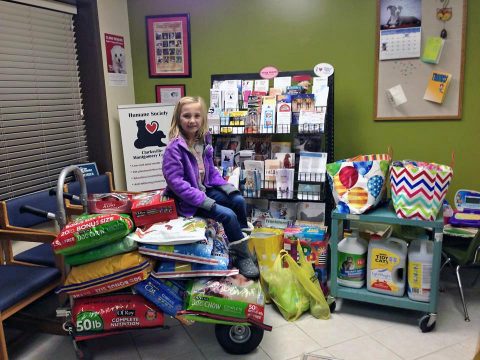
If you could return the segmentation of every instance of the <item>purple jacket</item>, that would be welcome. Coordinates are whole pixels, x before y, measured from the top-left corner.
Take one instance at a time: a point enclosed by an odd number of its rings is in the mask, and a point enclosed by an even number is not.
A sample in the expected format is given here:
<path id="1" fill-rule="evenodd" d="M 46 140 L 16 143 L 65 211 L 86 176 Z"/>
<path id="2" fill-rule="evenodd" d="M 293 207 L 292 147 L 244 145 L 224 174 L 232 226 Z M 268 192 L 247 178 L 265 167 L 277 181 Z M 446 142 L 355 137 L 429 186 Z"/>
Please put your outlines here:
<path id="1" fill-rule="evenodd" d="M 215 203 L 213 199 L 207 197 L 205 193 L 199 189 L 200 176 L 197 161 L 195 157 L 190 151 L 184 138 L 180 136 L 169 142 L 164 152 L 162 169 L 167 185 L 165 195 L 175 197 L 178 213 L 183 216 L 193 216 L 199 207 L 209 210 Z M 220 186 L 224 191 L 228 188 L 223 185 L 230 185 L 221 176 L 214 166 L 213 157 L 214 152 L 211 143 L 211 134 L 205 135 L 205 148 L 203 156 L 205 171 L 204 186 L 209 187 Z M 232 185 L 230 190 L 234 191 L 235 189 Z M 232 191 L 225 191 L 229 193 Z"/>

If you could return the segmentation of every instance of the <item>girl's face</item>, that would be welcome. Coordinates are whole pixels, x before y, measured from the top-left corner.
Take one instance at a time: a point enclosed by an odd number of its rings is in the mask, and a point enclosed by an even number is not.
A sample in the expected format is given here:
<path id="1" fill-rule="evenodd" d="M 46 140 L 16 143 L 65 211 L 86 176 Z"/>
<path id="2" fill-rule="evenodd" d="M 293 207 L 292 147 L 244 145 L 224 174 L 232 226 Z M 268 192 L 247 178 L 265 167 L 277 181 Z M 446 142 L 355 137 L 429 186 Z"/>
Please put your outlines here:
<path id="1" fill-rule="evenodd" d="M 182 130 L 184 135 L 188 140 L 194 140 L 197 134 L 203 124 L 203 121 L 200 103 L 190 103 L 183 106 L 180 113 L 180 126 Z"/>

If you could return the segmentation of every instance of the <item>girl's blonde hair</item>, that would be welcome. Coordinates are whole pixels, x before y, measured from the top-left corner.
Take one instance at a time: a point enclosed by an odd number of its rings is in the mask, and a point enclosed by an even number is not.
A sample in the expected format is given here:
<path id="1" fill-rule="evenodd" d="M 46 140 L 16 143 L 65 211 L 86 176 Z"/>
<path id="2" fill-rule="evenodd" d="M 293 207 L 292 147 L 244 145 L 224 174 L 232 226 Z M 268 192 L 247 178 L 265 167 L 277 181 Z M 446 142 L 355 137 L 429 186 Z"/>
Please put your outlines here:
<path id="1" fill-rule="evenodd" d="M 203 139 L 208 130 L 207 115 L 207 109 L 206 105 L 204 101 L 201 97 L 197 96 L 193 97 L 187 96 L 180 99 L 175 108 L 174 111 L 169 132 L 169 140 L 174 139 L 180 135 L 184 135 L 180 125 L 180 117 L 182 109 L 184 105 L 199 103 L 201 108 L 202 123 L 197 133 L 197 138 Z"/>

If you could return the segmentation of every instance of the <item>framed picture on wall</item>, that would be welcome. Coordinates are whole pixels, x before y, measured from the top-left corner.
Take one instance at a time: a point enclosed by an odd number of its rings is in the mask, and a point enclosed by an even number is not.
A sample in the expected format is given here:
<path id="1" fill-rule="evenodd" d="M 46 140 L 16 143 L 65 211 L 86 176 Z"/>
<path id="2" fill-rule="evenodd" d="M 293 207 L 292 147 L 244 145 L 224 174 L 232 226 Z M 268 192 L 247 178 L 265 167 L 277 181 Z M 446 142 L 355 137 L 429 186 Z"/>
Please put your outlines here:
<path id="1" fill-rule="evenodd" d="M 185 85 L 182 84 L 178 85 L 155 85 L 156 99 L 157 103 L 167 104 L 171 104 L 176 105 L 179 100 L 185 95 Z"/>
<path id="2" fill-rule="evenodd" d="M 149 70 L 149 77 L 191 77 L 191 62 L 190 35 L 189 14 L 177 14 L 173 15 L 159 15 L 146 17 L 146 28 Z"/>

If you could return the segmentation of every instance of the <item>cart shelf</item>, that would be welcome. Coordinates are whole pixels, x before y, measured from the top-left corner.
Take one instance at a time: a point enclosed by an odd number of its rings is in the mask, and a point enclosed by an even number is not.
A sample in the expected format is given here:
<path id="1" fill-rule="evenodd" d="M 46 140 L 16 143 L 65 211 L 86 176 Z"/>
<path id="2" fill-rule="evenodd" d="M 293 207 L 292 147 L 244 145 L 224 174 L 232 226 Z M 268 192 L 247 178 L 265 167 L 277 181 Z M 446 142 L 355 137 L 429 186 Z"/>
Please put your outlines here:
<path id="1" fill-rule="evenodd" d="M 378 208 L 363 215 L 344 214 L 333 211 L 332 214 L 331 237 L 330 241 L 331 251 L 331 294 L 335 297 L 413 310 L 429 312 L 419 320 L 419 325 L 423 333 L 430 331 L 435 327 L 439 284 L 439 276 L 441 264 L 441 256 L 443 236 L 443 217 L 440 213 L 435 221 L 427 221 L 403 219 L 397 217 L 391 204 L 388 203 Z M 362 222 L 406 225 L 432 229 L 433 232 L 430 239 L 434 242 L 430 298 L 430 302 L 420 302 L 409 299 L 407 295 L 400 297 L 371 292 L 364 288 L 359 289 L 340 286 L 337 281 L 338 243 L 343 237 L 344 221 L 353 220 Z"/>

